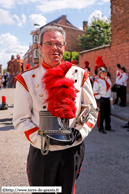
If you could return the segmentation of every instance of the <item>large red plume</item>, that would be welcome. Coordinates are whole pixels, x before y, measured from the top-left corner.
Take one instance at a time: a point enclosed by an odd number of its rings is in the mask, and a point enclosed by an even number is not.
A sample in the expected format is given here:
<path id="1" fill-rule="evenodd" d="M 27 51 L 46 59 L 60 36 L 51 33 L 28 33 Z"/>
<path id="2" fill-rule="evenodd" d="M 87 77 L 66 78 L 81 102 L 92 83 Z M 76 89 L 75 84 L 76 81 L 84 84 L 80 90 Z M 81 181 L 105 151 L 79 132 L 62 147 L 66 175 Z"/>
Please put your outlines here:
<path id="1" fill-rule="evenodd" d="M 29 70 L 30 68 L 30 64 L 26 64 L 26 69 Z"/>
<path id="2" fill-rule="evenodd" d="M 103 61 L 102 56 L 98 56 L 96 60 L 96 65 L 97 63 L 98 67 L 105 67 L 106 66 L 104 62 L 103 64 Z"/>
<path id="3" fill-rule="evenodd" d="M 72 64 L 68 62 L 63 62 L 63 63 L 56 67 L 51 69 L 48 69 L 42 79 L 42 85 L 44 86 L 48 93 L 48 97 L 46 100 L 47 103 L 48 101 L 48 111 L 53 115 L 57 117 L 70 119 L 75 117 L 76 115 L 76 107 L 74 102 L 75 100 L 76 94 L 74 88 L 74 80 L 65 77 L 65 76 L 69 69 L 71 68 Z"/>
<path id="4" fill-rule="evenodd" d="M 6 97 L 4 96 L 2 96 L 2 102 L 5 103 L 6 103 Z"/>
<path id="5" fill-rule="evenodd" d="M 85 68 L 89 68 L 89 61 L 84 61 L 85 67 Z"/>

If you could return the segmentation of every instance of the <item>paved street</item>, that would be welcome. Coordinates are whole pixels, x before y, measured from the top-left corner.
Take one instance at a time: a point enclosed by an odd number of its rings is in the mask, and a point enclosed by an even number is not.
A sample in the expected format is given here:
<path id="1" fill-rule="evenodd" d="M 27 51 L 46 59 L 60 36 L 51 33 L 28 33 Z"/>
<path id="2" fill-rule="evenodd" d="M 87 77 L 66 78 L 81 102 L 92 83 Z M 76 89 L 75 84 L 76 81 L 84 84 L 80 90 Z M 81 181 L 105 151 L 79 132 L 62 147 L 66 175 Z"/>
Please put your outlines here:
<path id="1" fill-rule="evenodd" d="M 85 153 L 85 157 L 82 168 L 80 176 L 77 182 L 77 187 L 76 194 L 129 194 L 129 132 L 125 129 L 120 127 L 121 124 L 125 124 L 126 122 L 117 118 L 112 116 L 112 128 L 116 130 L 115 132 L 109 132 L 105 135 L 98 132 L 97 127 L 95 127 L 88 137 L 85 140 L 85 144 L 86 148 Z M 13 109 L 13 101 L 14 93 L 15 89 L 4 89 L 0 90 L 0 96 L 5 95 L 9 106 L 9 110 L 0 111 L 0 167 L 0 186 L 28 186 L 28 183 L 26 173 L 26 160 L 29 147 L 29 142 L 18 134 L 14 130 L 12 123 Z M 128 110 L 126 109 L 121 109 L 127 111 Z"/>

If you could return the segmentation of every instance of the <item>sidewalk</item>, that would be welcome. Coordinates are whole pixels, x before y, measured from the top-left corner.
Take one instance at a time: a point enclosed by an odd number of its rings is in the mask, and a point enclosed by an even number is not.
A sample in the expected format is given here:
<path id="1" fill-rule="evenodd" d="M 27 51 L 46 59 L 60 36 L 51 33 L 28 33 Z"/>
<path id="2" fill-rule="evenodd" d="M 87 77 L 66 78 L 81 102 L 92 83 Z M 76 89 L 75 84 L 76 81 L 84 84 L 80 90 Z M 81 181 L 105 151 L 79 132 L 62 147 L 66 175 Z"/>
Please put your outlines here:
<path id="1" fill-rule="evenodd" d="M 121 107 L 117 105 L 113 105 L 114 109 L 111 107 L 111 115 L 116 117 L 127 122 L 129 122 L 129 105 L 128 105 L 125 107 Z"/>

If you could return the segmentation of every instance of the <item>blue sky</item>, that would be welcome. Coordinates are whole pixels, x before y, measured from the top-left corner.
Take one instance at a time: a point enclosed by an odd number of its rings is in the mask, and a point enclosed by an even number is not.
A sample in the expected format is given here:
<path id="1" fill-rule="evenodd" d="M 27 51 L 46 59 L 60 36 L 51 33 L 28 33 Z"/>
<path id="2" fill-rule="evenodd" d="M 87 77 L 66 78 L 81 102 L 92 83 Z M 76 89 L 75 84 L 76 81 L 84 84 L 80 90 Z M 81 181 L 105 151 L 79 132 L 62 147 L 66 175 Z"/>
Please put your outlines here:
<path id="1" fill-rule="evenodd" d="M 3 69 L 7 67 L 7 63 L 10 59 L 12 54 L 13 55 L 21 54 L 21 59 L 28 49 L 28 48 L 32 43 L 32 36 L 30 35 L 31 31 L 35 30 L 36 28 L 34 25 L 34 23 L 40 24 L 42 26 L 51 21 L 63 15 L 67 15 L 67 19 L 75 26 L 81 29 L 83 25 L 83 21 L 91 21 L 94 16 L 98 17 L 102 19 L 110 18 L 110 0 L 0 0 L 0 62 L 3 66 Z"/>

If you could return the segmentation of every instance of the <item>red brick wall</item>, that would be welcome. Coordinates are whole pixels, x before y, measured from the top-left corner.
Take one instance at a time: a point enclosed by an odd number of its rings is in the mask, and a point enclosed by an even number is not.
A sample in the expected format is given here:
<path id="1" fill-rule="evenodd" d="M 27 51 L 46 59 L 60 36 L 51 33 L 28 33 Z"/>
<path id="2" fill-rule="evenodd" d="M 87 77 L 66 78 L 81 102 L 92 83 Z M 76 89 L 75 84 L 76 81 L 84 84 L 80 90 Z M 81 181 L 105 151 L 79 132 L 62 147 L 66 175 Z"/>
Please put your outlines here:
<path id="1" fill-rule="evenodd" d="M 111 44 L 114 45 L 118 45 L 129 42 L 129 0 L 111 0 L 111 31 L 112 35 L 111 40 L 112 38 Z"/>
<path id="2" fill-rule="evenodd" d="M 65 29 L 66 35 L 66 40 L 67 44 L 66 47 L 66 51 L 71 51 L 69 52 L 73 51 L 77 51 L 78 52 L 82 50 L 81 48 L 80 50 L 79 44 L 78 46 L 79 40 L 77 40 L 79 34 L 80 35 L 84 34 L 84 31 L 71 28 L 69 28 L 63 27 L 64 31 Z"/>
<path id="3" fill-rule="evenodd" d="M 115 81 L 116 69 L 116 64 L 118 64 L 118 63 L 125 67 L 128 73 L 129 73 L 129 43 L 127 43 L 123 44 L 114 46 L 110 46 L 100 47 L 99 48 L 81 52 L 79 56 L 79 65 L 82 67 L 86 66 L 84 64 L 85 59 L 86 60 L 88 60 L 90 64 L 89 66 L 90 68 L 90 72 L 93 77 L 94 70 L 96 60 L 99 55 L 103 57 L 103 60 L 107 67 L 109 72 L 110 72 L 111 76 L 111 80 L 114 85 Z M 128 93 L 129 91 L 129 79 L 128 81 Z"/>

